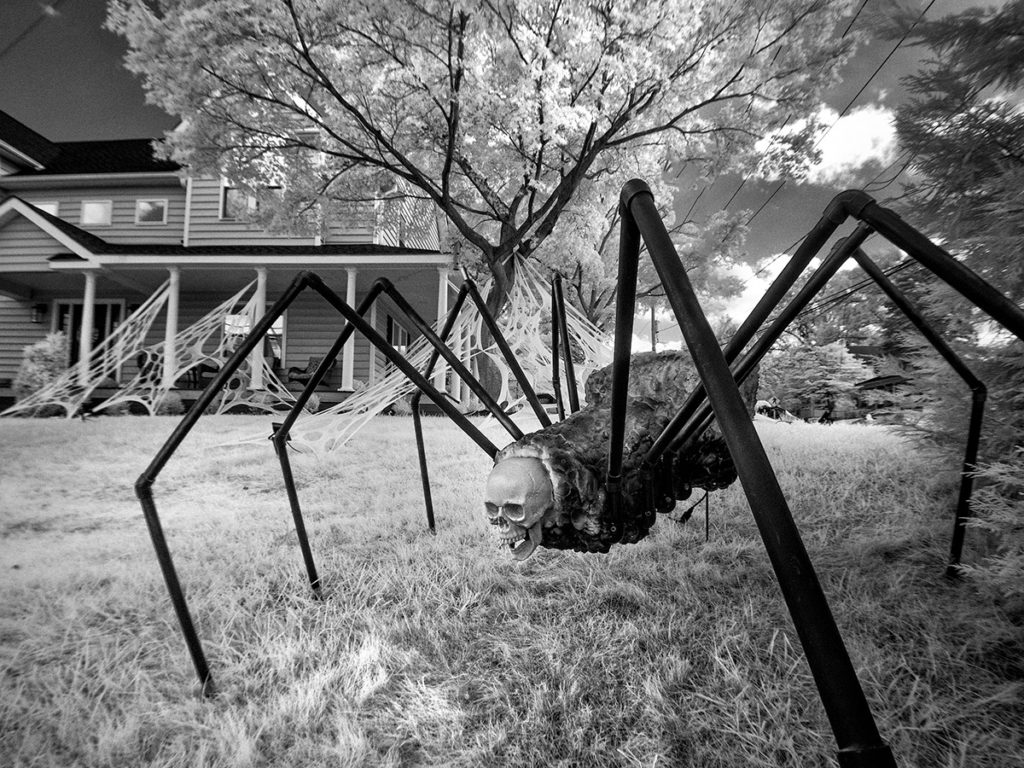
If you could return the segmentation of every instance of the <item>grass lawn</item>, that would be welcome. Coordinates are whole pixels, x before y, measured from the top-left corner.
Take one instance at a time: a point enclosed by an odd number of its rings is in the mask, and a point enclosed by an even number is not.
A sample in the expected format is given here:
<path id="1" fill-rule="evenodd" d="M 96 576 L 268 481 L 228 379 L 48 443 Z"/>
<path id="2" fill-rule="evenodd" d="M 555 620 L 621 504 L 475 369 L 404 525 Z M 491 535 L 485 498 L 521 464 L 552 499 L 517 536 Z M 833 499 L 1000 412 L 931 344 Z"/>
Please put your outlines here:
<path id="1" fill-rule="evenodd" d="M 176 418 L 122 417 L 81 421 L 4 419 L 0 428 L 0 766 L 834 766 L 835 744 L 739 484 L 712 495 L 709 543 L 700 513 L 684 527 L 662 517 L 647 540 L 601 556 L 543 550 L 520 566 L 496 549 L 479 507 L 490 460 L 445 419 L 426 422 L 439 535 L 427 536 L 410 419 L 378 418 L 326 462 L 296 455 L 292 462 L 326 599 L 312 600 L 270 442 L 219 448 L 227 439 L 269 430 L 269 418 L 204 417 L 154 486 L 157 507 L 220 693 L 210 701 L 192 695 L 196 681 L 131 485 L 177 422 Z M 1024 766 L 1024 633 L 964 584 L 943 578 L 955 493 L 955 461 L 921 454 L 883 427 L 757 424 L 811 554 L 879 725 L 901 766 Z"/>

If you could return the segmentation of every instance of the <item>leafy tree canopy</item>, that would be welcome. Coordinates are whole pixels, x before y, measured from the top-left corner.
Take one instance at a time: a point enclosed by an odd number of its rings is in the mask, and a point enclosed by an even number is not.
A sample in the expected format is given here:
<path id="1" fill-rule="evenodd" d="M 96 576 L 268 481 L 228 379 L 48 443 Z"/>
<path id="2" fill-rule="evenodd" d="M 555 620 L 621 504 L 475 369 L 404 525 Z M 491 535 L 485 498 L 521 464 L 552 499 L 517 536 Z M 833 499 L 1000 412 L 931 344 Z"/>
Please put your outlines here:
<path id="1" fill-rule="evenodd" d="M 835 32 L 853 0 L 221 0 L 112 0 L 107 24 L 129 40 L 128 67 L 143 77 L 150 99 L 184 121 L 168 139 L 167 154 L 198 171 L 222 174 L 251 189 L 282 185 L 279 208 L 292 226 L 315 227 L 330 203 L 348 204 L 373 199 L 384 189 L 428 201 L 496 278 L 492 309 L 501 304 L 511 277 L 512 254 L 534 255 L 569 211 L 575 225 L 564 234 L 583 269 L 597 269 L 603 258 L 593 223 L 607 212 L 621 182 L 634 175 L 657 181 L 670 164 L 698 162 L 707 173 L 762 164 L 785 172 L 799 166 L 810 152 L 807 131 L 782 134 L 765 154 L 753 151 L 755 142 L 793 117 L 812 113 L 818 92 L 829 84 L 853 43 Z"/>

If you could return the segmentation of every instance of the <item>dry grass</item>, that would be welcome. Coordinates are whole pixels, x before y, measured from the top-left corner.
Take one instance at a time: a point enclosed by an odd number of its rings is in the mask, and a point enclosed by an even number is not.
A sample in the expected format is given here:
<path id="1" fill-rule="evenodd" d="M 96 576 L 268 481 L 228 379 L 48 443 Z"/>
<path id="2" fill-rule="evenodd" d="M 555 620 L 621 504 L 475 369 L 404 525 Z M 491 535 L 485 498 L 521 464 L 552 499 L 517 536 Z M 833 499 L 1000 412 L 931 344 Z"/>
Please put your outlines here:
<path id="1" fill-rule="evenodd" d="M 446 420 L 427 422 L 439 536 L 426 536 L 409 420 L 380 418 L 330 461 L 293 460 L 326 599 L 311 600 L 270 444 L 217 448 L 227 438 L 263 428 L 249 417 L 204 418 L 155 485 L 157 505 L 221 694 L 211 701 L 195 698 L 193 672 L 130 487 L 177 421 L 170 418 L 110 418 L 87 422 L 0 420 L 0 565 L 6 578 L 0 594 L 0 766 L 809 766 L 834 764 L 835 745 L 744 498 L 737 486 L 713 496 L 709 544 L 699 515 L 685 528 L 662 518 L 647 541 L 598 557 L 544 550 L 519 567 L 495 551 L 477 508 L 489 461 Z M 942 579 L 955 486 L 946 461 L 915 454 L 884 428 L 758 424 L 808 546 L 879 723 L 901 766 L 1024 766 L 1023 634 L 965 585 Z"/>

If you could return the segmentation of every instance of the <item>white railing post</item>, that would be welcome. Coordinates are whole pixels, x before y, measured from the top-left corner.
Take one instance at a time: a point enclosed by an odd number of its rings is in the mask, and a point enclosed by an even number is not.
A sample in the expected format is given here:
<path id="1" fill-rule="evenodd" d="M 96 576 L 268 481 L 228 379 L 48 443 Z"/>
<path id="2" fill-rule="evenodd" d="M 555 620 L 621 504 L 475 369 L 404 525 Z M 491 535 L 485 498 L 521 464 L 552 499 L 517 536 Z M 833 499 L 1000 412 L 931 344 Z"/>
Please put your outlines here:
<path id="1" fill-rule="evenodd" d="M 180 283 L 180 268 L 176 266 L 168 267 L 169 275 L 168 295 L 166 309 L 166 319 L 164 343 L 163 378 L 163 385 L 165 389 L 170 389 L 174 385 L 177 375 L 176 337 L 178 332 Z"/>
<path id="2" fill-rule="evenodd" d="M 341 391 L 353 391 L 355 334 L 352 334 L 346 342 L 343 348 L 342 371 L 342 380 Z M 350 307 L 355 308 L 356 300 L 356 280 L 358 272 L 357 268 L 347 268 L 346 302 Z"/>
<path id="3" fill-rule="evenodd" d="M 88 386 L 90 370 L 89 366 L 92 350 L 92 342 L 94 331 L 96 285 L 96 273 L 91 271 L 83 272 L 85 279 L 85 284 L 83 298 L 83 306 L 78 343 L 78 356 L 77 369 L 78 383 L 82 386 Z"/>
<path id="4" fill-rule="evenodd" d="M 249 358 L 250 374 L 249 390 L 264 390 L 264 353 L 265 341 L 261 340 L 252 351 Z M 267 269 L 262 267 L 256 268 L 257 278 L 253 316 L 251 320 L 253 326 L 266 314 L 267 279 Z"/>

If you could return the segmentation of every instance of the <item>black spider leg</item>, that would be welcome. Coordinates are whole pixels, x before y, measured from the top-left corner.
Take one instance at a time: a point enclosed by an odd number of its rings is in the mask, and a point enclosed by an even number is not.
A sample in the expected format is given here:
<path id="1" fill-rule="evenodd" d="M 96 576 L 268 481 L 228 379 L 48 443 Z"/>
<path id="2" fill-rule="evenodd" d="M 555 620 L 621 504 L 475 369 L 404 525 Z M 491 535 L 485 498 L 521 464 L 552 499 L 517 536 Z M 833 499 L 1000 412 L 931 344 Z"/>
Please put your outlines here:
<path id="1" fill-rule="evenodd" d="M 829 255 L 811 275 L 802 287 L 776 318 L 757 339 L 753 347 L 737 362 L 732 365 L 732 371 L 737 385 L 742 383 L 795 318 L 824 287 L 851 255 L 873 231 L 863 223 L 848 237 L 836 242 Z M 696 387 L 645 457 L 645 462 L 654 462 L 667 445 L 669 455 L 677 453 L 703 433 L 713 418 L 711 405 L 707 401 L 705 389 L 702 384 Z M 728 360 L 740 351 L 728 345 L 722 354 Z M 674 424 L 681 425 L 676 433 L 670 432 Z M 781 300 L 784 291 L 778 295 Z"/>
<path id="2" fill-rule="evenodd" d="M 417 453 L 420 471 L 428 529 L 431 534 L 436 534 L 435 521 L 422 425 L 422 416 L 420 410 L 422 391 L 418 390 L 412 395 L 410 404 L 417 448 Z M 465 301 L 469 289 L 463 284 L 449 313 L 440 335 L 441 342 L 446 343 Z M 440 354 L 436 349 L 432 353 L 423 372 L 424 377 L 429 380 Z"/>
<path id="3" fill-rule="evenodd" d="M 380 295 L 386 295 L 433 349 L 425 370 L 420 376 L 423 381 L 428 381 L 439 356 L 443 357 L 457 375 L 465 381 L 489 411 L 515 440 L 521 438 L 523 433 L 494 400 L 480 383 L 449 348 L 446 342 L 467 295 L 468 288 L 460 291 L 443 327 L 441 336 L 437 335 L 388 279 L 378 278 L 356 312 L 362 318 Z M 352 332 L 351 324 L 347 324 L 313 376 L 282 426 L 276 431 L 273 440 L 278 447 L 285 482 L 296 519 L 300 520 L 297 494 L 290 470 L 285 449 L 289 429 L 299 415 L 306 399 L 331 366 L 331 362 L 340 352 Z M 418 454 L 429 530 L 436 533 L 420 416 L 420 394 L 430 391 L 421 386 L 410 376 L 419 388 L 414 394 L 412 407 Z M 439 393 L 451 409 L 458 413 L 446 394 Z M 311 570 L 310 577 L 315 590 L 317 586 L 313 581 L 315 572 Z"/>
<path id="4" fill-rule="evenodd" d="M 886 276 L 883 272 L 868 256 L 858 249 L 853 255 L 860 266 L 876 283 L 892 302 L 909 320 L 966 384 L 972 393 L 972 404 L 963 461 L 948 564 L 946 574 L 951 578 L 960 574 L 957 567 L 960 563 L 966 530 L 966 521 L 969 516 L 969 507 L 973 489 L 973 475 L 976 465 L 987 393 L 987 388 L 952 349 L 927 322 L 919 310 Z"/>
<path id="5" fill-rule="evenodd" d="M 210 382 L 134 484 L 166 585 L 204 695 L 211 696 L 215 693 L 214 683 L 169 550 L 153 497 L 152 487 L 163 468 L 210 404 L 276 321 L 304 290 L 311 288 L 317 291 L 348 320 L 339 350 L 354 328 L 363 335 L 422 390 L 480 447 L 493 458 L 498 448 L 440 393 L 395 349 L 353 309 L 324 284 L 320 277 L 310 272 L 302 272 L 289 285 L 267 313 L 258 322 Z M 282 446 L 287 440 L 287 433 L 312 390 L 308 386 L 275 434 L 280 436 Z M 313 378 L 324 373 L 322 364 Z M 319 582 L 313 570 L 310 580 Z"/>
<path id="6" fill-rule="evenodd" d="M 971 301 L 1019 338 L 1024 339 L 1024 312 L 980 277 L 904 222 L 894 213 L 877 205 L 868 195 L 854 191 L 841 193 L 834 199 L 803 245 L 823 243 L 830 226 L 833 231 L 847 215 L 862 219 L 851 238 L 866 237 L 872 227 Z M 947 575 L 954 575 L 961 556 L 973 482 L 972 472 L 976 461 L 987 390 L 932 330 L 927 335 L 917 321 L 924 322 L 919 313 L 907 301 L 899 302 L 879 283 L 883 290 L 968 385 L 972 392 L 972 405 L 954 524 Z M 824 285 L 841 263 L 833 263 L 830 256 L 811 277 L 798 295 L 733 368 L 737 382 L 742 382 L 795 317 Z M 671 440 L 670 450 L 674 452 L 703 433 L 711 421 L 711 408 L 706 402 L 697 410 L 704 397 L 703 389 L 697 387 L 649 452 L 647 461 L 653 461 Z M 798 276 L 790 263 L 773 284 L 726 348 L 725 355 L 731 362 L 775 307 Z M 792 257 L 802 269 L 814 254 L 804 253 L 803 247 Z M 847 243 L 842 248 L 856 257 L 860 243 Z M 878 281 L 865 266 L 867 273 Z"/>
<path id="7" fill-rule="evenodd" d="M 543 427 L 550 426 L 552 422 L 547 412 L 540 401 L 533 386 L 529 381 L 522 367 L 516 358 L 498 325 L 493 315 L 487 307 L 474 282 L 462 268 L 464 283 L 468 289 L 470 298 L 476 307 L 493 340 L 509 367 L 520 387 Z"/>
<path id="8" fill-rule="evenodd" d="M 559 357 L 560 342 L 559 317 L 556 308 L 554 282 L 552 282 L 551 291 L 551 323 L 552 385 L 554 393 L 557 414 L 560 421 L 565 419 L 565 412 L 564 401 L 561 390 L 561 379 Z"/>
<path id="9" fill-rule="evenodd" d="M 467 296 L 472 300 L 497 347 L 530 404 L 543 426 L 550 426 L 551 422 L 537 395 L 512 351 L 473 281 L 463 268 L 464 280 L 440 336 L 441 342 L 446 342 Z M 422 392 L 418 390 L 411 398 L 411 405 L 428 527 L 432 534 L 436 534 L 434 513 L 422 426 L 422 419 L 419 406 Z M 440 353 L 435 348 L 424 371 L 424 376 L 429 379 Z"/>
<path id="10" fill-rule="evenodd" d="M 574 413 L 580 410 L 580 406 L 574 366 L 569 338 L 561 274 L 556 273 L 552 281 L 552 329 L 553 335 L 557 332 L 557 337 L 560 342 L 570 411 Z M 558 366 L 558 347 L 553 345 L 553 365 Z"/>
<path id="11" fill-rule="evenodd" d="M 626 184 L 621 194 L 623 218 L 621 242 L 629 249 L 620 253 L 620 261 L 629 261 L 631 289 L 621 280 L 617 316 L 632 311 L 639 253 L 638 232 L 642 236 L 668 298 L 724 436 L 773 568 L 796 628 L 839 748 L 839 764 L 845 768 L 875 766 L 896 768 L 890 747 L 882 740 L 825 597 L 785 499 L 726 360 L 705 317 L 646 184 L 635 179 Z M 628 382 L 628 367 L 624 377 L 613 376 L 612 432 L 620 434 L 625 420 L 625 389 L 622 382 Z M 615 366 L 620 364 L 620 334 L 617 328 Z M 610 444 L 610 453 L 622 447 Z M 620 276 L 625 268 L 620 262 Z"/>

